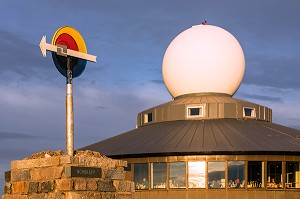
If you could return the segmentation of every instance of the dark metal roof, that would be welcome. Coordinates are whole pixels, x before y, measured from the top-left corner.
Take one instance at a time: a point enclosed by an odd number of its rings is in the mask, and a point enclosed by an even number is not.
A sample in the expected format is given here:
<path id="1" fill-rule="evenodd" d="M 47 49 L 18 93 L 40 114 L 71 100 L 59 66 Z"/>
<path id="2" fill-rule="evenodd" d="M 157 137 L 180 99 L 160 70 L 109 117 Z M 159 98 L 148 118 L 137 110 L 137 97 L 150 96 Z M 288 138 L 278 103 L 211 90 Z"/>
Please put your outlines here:
<path id="1" fill-rule="evenodd" d="M 170 155 L 223 154 L 287 154 L 295 154 L 300 155 L 300 139 L 296 139 L 300 136 L 300 130 L 290 128 L 270 122 L 251 120 L 223 119 L 216 119 L 212 120 L 198 120 L 190 121 L 186 120 L 165 122 L 144 126 L 119 135 L 82 148 L 83 149 L 97 151 L 105 155 L 116 158 L 127 157 L 139 157 L 162 156 Z"/>

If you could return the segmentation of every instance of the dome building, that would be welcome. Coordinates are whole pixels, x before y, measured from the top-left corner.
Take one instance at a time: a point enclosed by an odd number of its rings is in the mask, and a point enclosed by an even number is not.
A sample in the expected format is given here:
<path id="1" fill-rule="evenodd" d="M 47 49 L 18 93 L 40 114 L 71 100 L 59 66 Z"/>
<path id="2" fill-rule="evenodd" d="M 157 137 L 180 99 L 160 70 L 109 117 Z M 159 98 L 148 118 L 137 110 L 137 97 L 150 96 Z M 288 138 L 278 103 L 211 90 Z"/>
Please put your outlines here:
<path id="1" fill-rule="evenodd" d="M 238 99 L 232 97 L 242 82 L 245 70 L 245 60 L 243 51 L 239 43 L 234 36 L 222 28 L 210 25 L 198 25 L 185 30 L 174 39 L 166 50 L 163 61 L 162 70 L 164 82 L 174 100 L 146 110 L 137 115 L 137 128 L 130 131 L 85 147 L 82 149 L 97 151 L 109 157 L 127 160 L 126 177 L 134 181 L 137 198 L 145 199 L 150 198 L 160 199 L 229 198 L 273 199 L 300 198 L 300 131 L 272 123 L 272 110 L 268 107 Z"/>

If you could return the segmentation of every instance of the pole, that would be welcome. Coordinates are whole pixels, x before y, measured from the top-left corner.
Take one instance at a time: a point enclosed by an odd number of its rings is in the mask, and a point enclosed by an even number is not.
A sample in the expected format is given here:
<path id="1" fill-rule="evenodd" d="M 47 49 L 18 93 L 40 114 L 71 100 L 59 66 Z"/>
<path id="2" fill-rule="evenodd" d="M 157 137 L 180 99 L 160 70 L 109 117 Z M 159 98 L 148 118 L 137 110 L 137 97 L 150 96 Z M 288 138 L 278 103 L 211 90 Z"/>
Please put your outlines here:
<path id="1" fill-rule="evenodd" d="M 73 156 L 74 150 L 74 121 L 73 102 L 72 81 L 72 70 L 70 64 L 71 66 L 71 58 L 69 57 L 67 57 L 67 75 L 66 94 L 66 151 L 67 155 L 72 156 Z"/>

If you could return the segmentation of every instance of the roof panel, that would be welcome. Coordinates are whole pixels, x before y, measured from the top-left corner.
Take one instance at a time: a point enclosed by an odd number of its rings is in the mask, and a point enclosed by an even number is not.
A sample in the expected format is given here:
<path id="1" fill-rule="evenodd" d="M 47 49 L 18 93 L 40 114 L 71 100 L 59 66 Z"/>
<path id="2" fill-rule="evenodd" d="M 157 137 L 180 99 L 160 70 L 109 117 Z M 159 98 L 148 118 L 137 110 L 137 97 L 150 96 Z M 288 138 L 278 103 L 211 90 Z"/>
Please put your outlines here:
<path id="1" fill-rule="evenodd" d="M 96 143 L 82 148 L 85 150 L 93 150 L 109 156 L 120 156 L 143 155 L 151 156 L 151 154 L 159 154 L 164 155 L 172 153 L 185 154 L 191 153 L 193 154 L 218 153 L 244 153 L 242 154 L 261 152 L 287 152 L 300 153 L 300 141 L 296 137 L 300 132 L 299 130 L 293 129 L 269 122 L 252 120 L 220 119 L 213 119 L 215 120 L 175 121 L 165 122 L 148 125 Z"/>

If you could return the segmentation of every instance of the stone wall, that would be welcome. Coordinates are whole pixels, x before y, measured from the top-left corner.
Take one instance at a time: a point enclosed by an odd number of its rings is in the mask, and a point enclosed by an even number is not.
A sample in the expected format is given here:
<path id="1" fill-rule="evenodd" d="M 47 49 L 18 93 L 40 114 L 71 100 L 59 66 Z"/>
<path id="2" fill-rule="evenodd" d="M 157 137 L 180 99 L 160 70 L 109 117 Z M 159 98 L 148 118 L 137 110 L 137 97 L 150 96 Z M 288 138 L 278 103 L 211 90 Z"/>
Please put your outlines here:
<path id="1" fill-rule="evenodd" d="M 97 152 L 87 151 L 76 151 L 74 156 L 64 155 L 62 151 L 47 151 L 35 154 L 23 160 L 16 160 L 11 162 L 11 171 L 5 172 L 5 177 L 4 194 L 1 199 L 88 199 L 131 199 L 135 198 L 134 191 L 134 182 L 125 180 L 124 166 L 128 165 L 126 161 L 118 160 L 114 160 L 101 155 Z"/>

